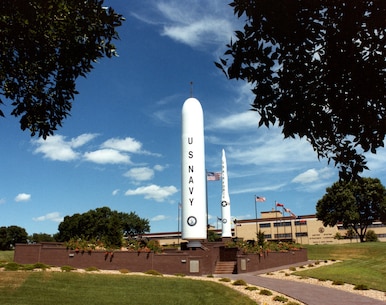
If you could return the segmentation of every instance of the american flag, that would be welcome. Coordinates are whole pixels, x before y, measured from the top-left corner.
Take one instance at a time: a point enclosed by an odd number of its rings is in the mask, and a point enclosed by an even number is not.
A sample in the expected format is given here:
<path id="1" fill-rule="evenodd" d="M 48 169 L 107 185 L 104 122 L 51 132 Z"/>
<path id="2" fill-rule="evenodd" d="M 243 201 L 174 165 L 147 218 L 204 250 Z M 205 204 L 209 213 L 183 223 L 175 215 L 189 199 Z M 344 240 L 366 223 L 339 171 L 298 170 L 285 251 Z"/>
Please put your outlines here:
<path id="1" fill-rule="evenodd" d="M 221 173 L 217 172 L 207 172 L 207 180 L 210 181 L 215 181 L 220 180 L 221 176 Z"/>
<path id="2" fill-rule="evenodd" d="M 279 207 L 284 207 L 284 204 L 278 203 L 276 203 L 276 206 Z"/>
<path id="3" fill-rule="evenodd" d="M 256 196 L 255 200 L 257 201 L 255 202 L 264 202 L 267 200 L 265 199 L 267 198 L 263 197 Z"/>

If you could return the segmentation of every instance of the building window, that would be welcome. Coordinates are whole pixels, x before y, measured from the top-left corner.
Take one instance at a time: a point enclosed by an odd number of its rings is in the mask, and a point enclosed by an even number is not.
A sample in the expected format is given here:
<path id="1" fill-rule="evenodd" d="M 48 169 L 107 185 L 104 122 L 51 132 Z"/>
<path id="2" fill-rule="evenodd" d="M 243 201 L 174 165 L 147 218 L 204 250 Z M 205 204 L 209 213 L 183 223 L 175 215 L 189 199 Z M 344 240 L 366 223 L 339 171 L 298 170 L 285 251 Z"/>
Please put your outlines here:
<path id="1" fill-rule="evenodd" d="M 270 234 L 264 234 L 264 238 L 267 239 L 271 239 L 272 237 L 272 235 Z"/>
<path id="2" fill-rule="evenodd" d="M 280 234 L 275 234 L 275 238 L 278 239 L 283 239 L 292 238 L 292 235 L 289 233 L 284 233 Z"/>
<path id="3" fill-rule="evenodd" d="M 274 227 L 282 227 L 291 226 L 291 222 L 275 222 L 274 225 Z"/>
<path id="4" fill-rule="evenodd" d="M 306 232 L 297 232 L 296 235 L 296 237 L 307 237 L 308 235 L 308 233 Z"/>
<path id="5" fill-rule="evenodd" d="M 260 228 L 270 228 L 271 227 L 271 223 L 263 223 L 259 224 Z"/>
<path id="6" fill-rule="evenodd" d="M 295 226 L 298 226 L 307 225 L 307 221 L 305 220 L 298 220 L 296 221 L 295 222 Z"/>

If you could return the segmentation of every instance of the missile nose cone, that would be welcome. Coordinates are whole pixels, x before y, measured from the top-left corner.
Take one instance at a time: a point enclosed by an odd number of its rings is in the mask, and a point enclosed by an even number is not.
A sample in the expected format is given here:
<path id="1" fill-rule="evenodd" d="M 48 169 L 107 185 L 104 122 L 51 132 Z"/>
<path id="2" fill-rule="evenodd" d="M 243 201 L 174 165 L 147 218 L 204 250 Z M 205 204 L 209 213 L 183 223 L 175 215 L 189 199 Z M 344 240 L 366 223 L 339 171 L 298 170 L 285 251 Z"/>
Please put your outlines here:
<path id="1" fill-rule="evenodd" d="M 203 130 L 203 112 L 202 107 L 200 103 L 197 99 L 193 98 L 188 98 L 184 103 L 182 109 L 182 133 L 184 134 L 189 131 L 189 129 L 194 127 L 197 128 L 197 127 L 202 128 L 202 132 Z"/>

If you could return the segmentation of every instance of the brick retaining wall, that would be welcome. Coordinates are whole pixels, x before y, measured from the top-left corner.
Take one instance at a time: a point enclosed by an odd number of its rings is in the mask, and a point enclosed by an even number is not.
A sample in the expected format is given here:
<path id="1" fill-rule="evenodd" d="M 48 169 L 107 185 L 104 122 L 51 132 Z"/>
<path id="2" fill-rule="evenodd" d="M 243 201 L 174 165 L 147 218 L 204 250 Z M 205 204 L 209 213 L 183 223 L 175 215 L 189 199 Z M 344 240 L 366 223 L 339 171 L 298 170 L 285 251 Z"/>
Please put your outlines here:
<path id="1" fill-rule="evenodd" d="M 206 243 L 203 248 L 189 249 L 180 251 L 174 250 L 165 251 L 164 253 L 118 251 L 113 252 L 99 251 L 85 252 L 66 249 L 61 243 L 40 243 L 31 245 L 21 244 L 17 244 L 15 248 L 14 261 L 21 264 L 33 264 L 38 262 L 54 266 L 63 266 L 67 265 L 77 268 L 82 268 L 95 267 L 102 270 L 112 270 L 127 269 L 132 272 L 144 272 L 150 270 L 156 270 L 164 274 L 174 274 L 179 273 L 189 275 L 198 275 L 213 274 L 217 262 L 224 258 L 224 249 L 228 253 L 229 249 L 224 248 L 224 243 Z M 305 248 L 300 250 L 285 252 L 267 252 L 263 255 L 253 254 L 243 254 L 235 250 L 237 265 L 237 272 L 242 273 L 255 271 L 293 263 L 307 261 L 307 252 Z M 226 255 L 226 259 L 230 259 Z"/>

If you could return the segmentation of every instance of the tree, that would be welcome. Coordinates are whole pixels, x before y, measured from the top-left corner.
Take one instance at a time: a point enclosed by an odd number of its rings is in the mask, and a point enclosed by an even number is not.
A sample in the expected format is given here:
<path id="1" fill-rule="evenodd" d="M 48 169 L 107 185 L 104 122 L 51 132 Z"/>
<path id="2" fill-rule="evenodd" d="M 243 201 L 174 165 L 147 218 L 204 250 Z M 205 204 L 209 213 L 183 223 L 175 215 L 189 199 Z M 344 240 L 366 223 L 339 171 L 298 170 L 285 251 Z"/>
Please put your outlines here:
<path id="1" fill-rule="evenodd" d="M 51 235 L 46 233 L 33 233 L 33 235 L 28 237 L 29 242 L 33 243 L 48 242 L 55 242 L 55 238 Z"/>
<path id="2" fill-rule="evenodd" d="M 326 226 L 334 226 L 340 221 L 345 229 L 353 229 L 359 237 L 362 243 L 365 239 L 366 233 L 368 226 L 377 220 L 386 223 L 386 189 L 381 183 L 379 179 L 373 178 L 363 178 L 358 180 L 348 182 L 344 181 L 335 182 L 332 186 L 326 189 L 326 194 L 318 202 L 316 206 L 317 211 L 316 216 Z"/>
<path id="3" fill-rule="evenodd" d="M 12 249 L 15 245 L 17 243 L 27 243 L 27 237 L 28 237 L 27 233 L 25 229 L 18 226 L 14 226 L 4 227 L 6 226 L 0 227 L 0 250 L 8 250 Z"/>
<path id="4" fill-rule="evenodd" d="M 128 237 L 129 236 L 138 235 L 150 231 L 149 220 L 140 218 L 139 216 L 132 212 L 130 214 L 114 211 L 107 207 L 103 207 L 80 214 L 77 213 L 71 216 L 65 216 L 63 221 L 59 224 L 58 233 L 55 237 L 58 241 L 68 241 L 75 238 L 82 238 L 86 240 L 102 241 L 106 247 L 120 247 L 124 236 Z"/>
<path id="5" fill-rule="evenodd" d="M 215 65 L 225 73 L 228 78 L 245 80 L 252 85 L 252 91 L 255 96 L 251 109 L 260 114 L 259 126 L 264 125 L 268 127 L 275 124 L 281 127 L 284 137 L 304 137 L 311 143 L 319 158 L 325 158 L 339 168 L 340 178 L 347 180 L 358 177 L 367 167 L 364 152 L 376 153 L 377 148 L 384 146 L 384 139 L 386 132 L 386 89 L 385 85 L 386 75 L 386 35 L 384 34 L 386 26 L 386 2 L 369 0 L 348 1 L 320 0 L 269 1 L 265 0 L 234 0 L 231 4 L 236 15 L 246 19 L 244 28 L 235 32 L 236 39 L 230 42 L 224 55 Z"/>
<path id="6" fill-rule="evenodd" d="M 72 101 L 77 93 L 75 83 L 76 79 L 80 76 L 85 77 L 93 68 L 93 63 L 105 56 L 109 58 L 117 54 L 112 40 L 119 38 L 116 28 L 120 26 L 124 18 L 112 9 L 103 6 L 103 0 L 88 0 L 84 1 L 72 0 L 2 0 L 0 6 L 0 94 L 12 103 L 13 109 L 11 115 L 20 118 L 20 125 L 22 130 L 28 129 L 33 137 L 36 133 L 44 138 L 52 134 L 62 122 L 70 113 Z M 0 116 L 4 116 L 4 112 L 0 111 Z M 4 101 L 0 99 L 0 106 Z"/>

